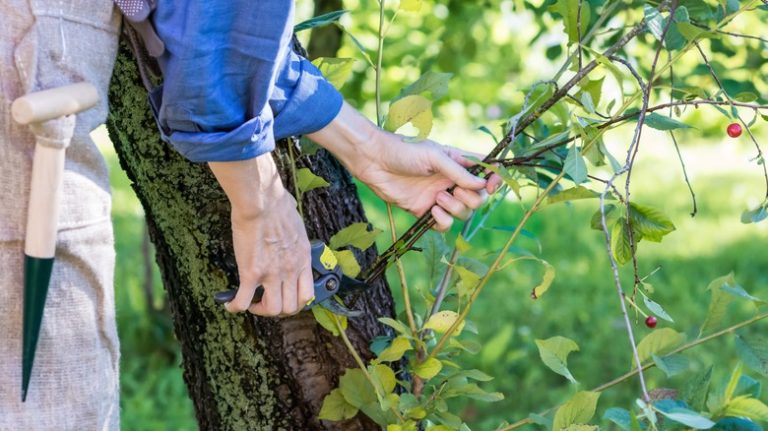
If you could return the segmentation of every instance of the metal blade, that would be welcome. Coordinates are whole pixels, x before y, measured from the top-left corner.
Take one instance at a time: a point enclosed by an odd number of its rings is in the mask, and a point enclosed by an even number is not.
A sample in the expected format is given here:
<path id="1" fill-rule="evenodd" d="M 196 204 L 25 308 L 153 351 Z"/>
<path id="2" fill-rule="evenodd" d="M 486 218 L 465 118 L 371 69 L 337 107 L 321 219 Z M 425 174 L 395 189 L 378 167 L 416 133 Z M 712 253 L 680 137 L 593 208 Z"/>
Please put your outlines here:
<path id="1" fill-rule="evenodd" d="M 368 289 L 369 285 L 362 281 L 346 276 L 347 275 L 342 275 L 341 281 L 341 285 L 339 289 L 339 294 L 344 294 L 362 291 Z"/>

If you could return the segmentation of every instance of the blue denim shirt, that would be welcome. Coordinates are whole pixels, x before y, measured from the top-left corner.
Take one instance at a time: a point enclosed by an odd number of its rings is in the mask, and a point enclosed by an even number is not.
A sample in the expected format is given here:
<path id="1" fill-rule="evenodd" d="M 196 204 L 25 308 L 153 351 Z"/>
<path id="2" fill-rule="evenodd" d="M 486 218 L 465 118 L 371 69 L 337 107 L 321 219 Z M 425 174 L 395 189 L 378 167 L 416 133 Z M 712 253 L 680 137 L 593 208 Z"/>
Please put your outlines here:
<path id="1" fill-rule="evenodd" d="M 152 19 L 158 35 L 165 45 L 165 52 L 159 60 L 164 78 L 158 122 L 167 132 L 169 142 L 190 161 L 232 161 L 252 158 L 274 149 L 275 139 L 317 131 L 329 123 L 339 112 L 342 104 L 342 96 L 309 61 L 293 52 L 291 45 L 294 0 L 206 0 L 202 1 L 159 1 Z"/>

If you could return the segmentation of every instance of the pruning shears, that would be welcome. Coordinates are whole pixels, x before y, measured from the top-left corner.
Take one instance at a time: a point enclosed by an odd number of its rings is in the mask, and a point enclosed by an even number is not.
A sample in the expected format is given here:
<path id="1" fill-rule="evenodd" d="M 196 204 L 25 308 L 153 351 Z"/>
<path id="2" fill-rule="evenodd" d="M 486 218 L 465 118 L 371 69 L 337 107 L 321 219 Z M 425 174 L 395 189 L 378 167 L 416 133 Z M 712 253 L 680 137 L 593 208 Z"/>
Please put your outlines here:
<path id="1" fill-rule="evenodd" d="M 336 257 L 331 249 L 324 242 L 314 239 L 311 243 L 311 261 L 314 283 L 314 297 L 305 305 L 304 310 L 308 310 L 317 305 L 321 306 L 335 313 L 351 317 L 361 316 L 362 311 L 350 310 L 335 299 L 335 295 L 349 293 L 366 289 L 368 285 L 363 282 L 344 275 Z M 237 290 L 233 289 L 216 293 L 213 300 L 220 305 L 231 301 L 235 298 Z M 255 303 L 261 301 L 265 289 L 260 285 L 256 290 L 252 302 Z"/>

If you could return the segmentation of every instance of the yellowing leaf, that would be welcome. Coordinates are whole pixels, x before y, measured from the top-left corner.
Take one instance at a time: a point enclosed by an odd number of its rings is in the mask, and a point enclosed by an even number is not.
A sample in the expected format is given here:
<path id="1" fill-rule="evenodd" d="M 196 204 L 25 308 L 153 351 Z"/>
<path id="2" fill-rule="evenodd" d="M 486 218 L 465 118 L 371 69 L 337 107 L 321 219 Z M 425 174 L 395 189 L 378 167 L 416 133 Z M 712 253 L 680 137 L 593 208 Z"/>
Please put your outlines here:
<path id="1" fill-rule="evenodd" d="M 768 406 L 758 399 L 742 396 L 733 400 L 727 404 L 724 416 L 746 417 L 753 420 L 768 422 Z"/>
<path id="2" fill-rule="evenodd" d="M 409 95 L 397 100 L 390 105 L 389 112 L 384 127 L 388 131 L 394 132 L 407 123 L 411 122 L 420 131 L 419 135 L 422 139 L 428 135 L 432 125 L 432 117 L 431 110 L 432 102 L 424 97 L 419 95 Z"/>
<path id="3" fill-rule="evenodd" d="M 372 365 L 368 367 L 368 371 L 381 394 L 385 395 L 391 393 L 394 389 L 396 385 L 396 380 L 394 372 L 387 366 L 382 364 L 378 364 L 376 365 Z"/>
<path id="4" fill-rule="evenodd" d="M 542 281 L 532 290 L 531 296 L 533 299 L 537 299 L 541 297 L 548 290 L 552 283 L 555 277 L 555 268 L 547 262 L 542 260 L 541 262 L 544 266 L 544 273 L 542 277 Z"/>
<path id="5" fill-rule="evenodd" d="M 335 336 L 339 336 L 340 334 L 337 326 L 336 325 L 334 316 L 339 319 L 342 329 L 346 330 L 347 326 L 347 317 L 342 315 L 335 316 L 332 312 L 325 308 L 320 306 L 311 307 L 311 310 L 317 322 L 324 328 L 330 332 Z"/>
<path id="6" fill-rule="evenodd" d="M 338 232 L 330 238 L 329 245 L 332 249 L 338 249 L 350 245 L 364 251 L 374 243 L 375 239 L 382 231 L 375 228 L 368 232 L 368 224 L 361 222 L 349 225 Z"/>
<path id="7" fill-rule="evenodd" d="M 339 388 L 333 390 L 324 398 L 322 407 L 319 413 L 319 419 L 323 420 L 340 421 L 354 417 L 358 413 L 358 408 L 348 403 L 343 396 Z"/>
<path id="8" fill-rule="evenodd" d="M 317 188 L 326 187 L 330 184 L 323 178 L 313 174 L 308 168 L 301 168 L 297 170 L 297 186 L 299 191 L 303 193 Z"/>
<path id="9" fill-rule="evenodd" d="M 421 9 L 423 4 L 423 0 L 400 0 L 400 9 L 409 12 L 419 12 Z"/>
<path id="10" fill-rule="evenodd" d="M 431 109 L 423 111 L 412 118 L 411 121 L 412 125 L 417 128 L 419 132 L 416 138 L 419 141 L 426 139 L 430 134 L 433 123 L 433 115 Z"/>
<path id="11" fill-rule="evenodd" d="M 380 353 L 377 359 L 383 362 L 388 362 L 397 361 L 402 358 L 405 352 L 412 349 L 411 343 L 407 338 L 402 336 L 397 336 L 392 342 L 389 347 L 388 347 Z"/>
<path id="12" fill-rule="evenodd" d="M 356 259 L 353 252 L 350 250 L 337 250 L 333 252 L 338 262 L 341 267 L 343 273 L 349 277 L 354 278 L 358 276 L 361 271 L 360 265 Z"/>
<path id="13" fill-rule="evenodd" d="M 417 364 L 413 369 L 414 374 L 422 378 L 427 380 L 432 378 L 440 372 L 442 368 L 442 364 L 439 359 L 433 358 L 428 358 L 425 362 Z"/>
<path id="14" fill-rule="evenodd" d="M 600 428 L 599 427 L 595 425 L 583 424 L 572 424 L 565 428 L 565 431 L 596 431 Z"/>
<path id="15" fill-rule="evenodd" d="M 462 237 L 464 236 L 459 235 L 456 240 L 456 247 L 461 253 L 465 253 L 471 249 L 471 245 Z"/>
<path id="16" fill-rule="evenodd" d="M 424 326 L 424 329 L 430 329 L 440 333 L 446 333 L 459 317 L 458 313 L 448 310 L 444 311 L 441 311 L 432 315 Z M 458 335 L 464 327 L 464 320 L 457 327 L 452 336 Z"/>
<path id="17" fill-rule="evenodd" d="M 554 415 L 552 430 L 559 431 L 574 424 L 583 424 L 588 422 L 594 415 L 599 397 L 601 393 L 586 391 L 580 391 L 558 409 Z"/>
<path id="18" fill-rule="evenodd" d="M 654 355 L 662 356 L 666 354 L 683 342 L 685 338 L 683 334 L 677 332 L 670 328 L 657 329 L 651 332 L 638 343 L 637 349 L 640 360 L 643 363 L 648 360 Z M 635 365 L 633 361 L 633 366 Z"/>
<path id="19" fill-rule="evenodd" d="M 355 59 L 350 58 L 319 57 L 311 61 L 322 73 L 327 80 L 335 87 L 339 89 L 346 83 L 352 74 L 352 69 Z"/>
<path id="20" fill-rule="evenodd" d="M 567 367 L 567 358 L 570 353 L 574 351 L 579 351 L 579 346 L 573 341 L 567 338 L 560 336 L 556 336 L 545 340 L 535 340 L 541 358 L 545 365 L 546 365 L 555 372 L 565 377 L 573 383 L 578 383 L 572 375 Z"/>

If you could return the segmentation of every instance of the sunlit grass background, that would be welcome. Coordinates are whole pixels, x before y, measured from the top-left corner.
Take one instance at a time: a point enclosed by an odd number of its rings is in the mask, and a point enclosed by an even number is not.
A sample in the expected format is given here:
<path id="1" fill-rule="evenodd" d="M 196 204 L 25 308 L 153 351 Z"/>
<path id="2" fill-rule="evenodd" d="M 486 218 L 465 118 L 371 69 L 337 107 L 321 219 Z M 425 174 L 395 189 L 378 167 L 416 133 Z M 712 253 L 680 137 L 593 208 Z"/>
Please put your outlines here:
<path id="1" fill-rule="evenodd" d="M 565 400 L 568 394 L 593 387 L 630 370 L 630 352 L 601 232 L 589 229 L 590 218 L 597 208 L 596 199 L 549 206 L 534 215 L 516 246 L 550 262 L 557 271 L 551 290 L 534 302 L 529 291 L 541 280 L 541 266 L 532 261 L 516 264 L 495 275 L 469 315 L 478 330 L 479 353 L 458 359 L 468 368 L 478 368 L 496 378 L 481 387 L 506 394 L 506 400 L 491 404 L 471 401 L 451 407 L 476 430 L 493 430 L 501 421 L 517 421 Z M 745 135 L 735 140 L 725 135 L 726 119 L 712 108 L 689 110 L 681 119 L 695 127 L 677 134 L 700 209 L 695 218 L 690 218 L 691 200 L 669 135 L 645 128 L 632 184 L 633 200 L 663 209 L 678 228 L 660 244 L 642 242 L 639 248 L 639 269 L 643 277 L 658 269 L 647 281 L 656 289 L 652 296 L 676 319 L 674 325 L 661 320 L 658 327 L 672 327 L 693 339 L 706 314 L 709 298 L 706 286 L 714 278 L 734 271 L 737 282 L 756 296 L 768 299 L 768 254 L 764 253 L 768 223 L 741 224 L 740 213 L 761 203 L 765 190 L 760 167 L 752 160 L 756 151 Z M 527 86 L 553 75 L 563 58 L 547 59 L 563 44 L 562 25 L 546 13 L 538 23 L 519 1 L 502 0 L 489 2 L 427 2 L 423 14 L 399 16 L 387 35 L 382 91 L 385 102 L 426 70 L 454 72 L 448 96 L 434 108 L 437 120 L 431 138 L 482 153 L 492 145 L 490 138 L 476 129 L 482 124 L 497 133 L 501 120 L 519 110 Z M 143 215 L 102 128 L 96 135 L 111 168 L 118 261 L 115 285 L 122 350 L 122 424 L 124 430 L 195 430 L 194 414 L 181 375 L 179 355 L 157 270 L 152 267 L 149 279 L 145 275 Z M 470 256 L 489 263 L 532 200 L 534 190 L 528 189 L 521 201 L 510 199 L 497 208 L 473 242 Z M 745 54 L 745 40 L 737 39 L 711 56 L 716 71 L 730 74 L 729 85 L 749 84 L 765 95 L 768 64 Z M 541 364 L 534 340 L 556 335 L 568 336 L 579 344 L 581 350 L 570 355 L 569 366 L 580 385 L 573 385 Z M 373 118 L 373 73 L 347 37 L 338 56 L 357 58 L 352 79 L 344 88 L 345 97 Z M 732 337 L 725 337 L 689 351 L 693 370 L 715 362 L 714 384 L 719 385 L 736 363 Z M 374 55 L 377 1 L 344 0 L 351 12 L 340 21 Z M 640 391 L 634 379 L 610 390 L 599 400 L 598 417 L 610 406 L 629 407 Z M 690 75 L 694 85 L 713 90 L 711 78 L 696 68 L 701 62 L 695 55 L 686 55 L 675 68 L 679 76 Z M 405 259 L 411 290 L 427 287 L 426 266 L 417 252 Z M 383 231 L 388 226 L 383 205 L 364 187 L 359 190 L 372 223 Z M 631 132 L 630 124 L 606 135 L 606 147 L 622 161 Z M 728 29 L 749 33 L 766 25 L 755 15 L 739 17 Z M 690 373 L 669 380 L 653 369 L 648 374 L 650 387 L 680 387 Z M 738 301 L 730 307 L 729 323 L 748 317 L 755 310 Z M 649 50 L 634 42 L 627 47 L 631 57 L 649 59 Z M 297 21 L 311 16 L 311 0 L 298 0 Z M 760 142 L 767 142 L 768 125 L 759 118 L 754 128 Z M 649 332 L 640 316 L 632 314 L 639 339 Z M 604 100 L 617 97 L 617 86 L 606 79 Z M 398 212 L 397 223 L 404 230 L 413 218 Z M 766 332 L 765 322 L 743 330 L 748 333 Z M 389 232 L 379 237 L 379 249 L 388 246 Z M 396 276 L 389 277 L 396 298 L 400 295 Z M 457 223 L 447 239 L 451 244 L 461 226 Z M 622 274 L 626 283 L 632 279 L 625 268 Z M 599 182 L 588 186 L 601 190 Z M 755 63 L 754 69 L 740 66 Z"/>

